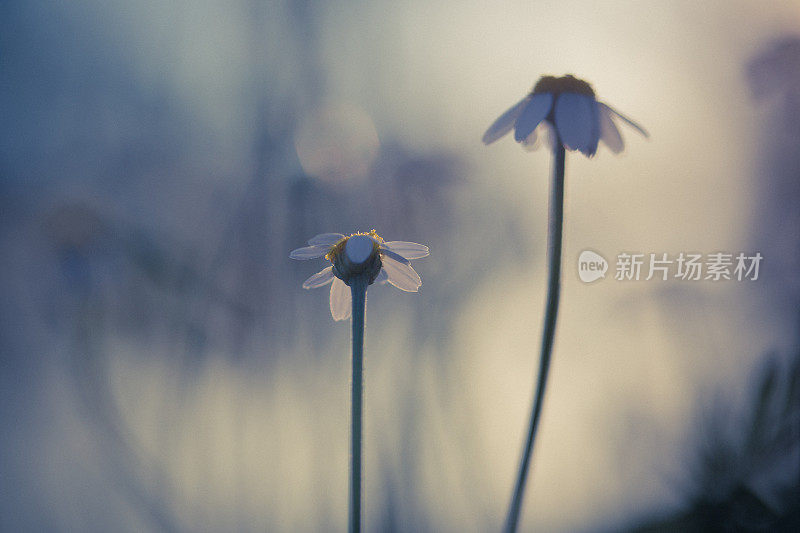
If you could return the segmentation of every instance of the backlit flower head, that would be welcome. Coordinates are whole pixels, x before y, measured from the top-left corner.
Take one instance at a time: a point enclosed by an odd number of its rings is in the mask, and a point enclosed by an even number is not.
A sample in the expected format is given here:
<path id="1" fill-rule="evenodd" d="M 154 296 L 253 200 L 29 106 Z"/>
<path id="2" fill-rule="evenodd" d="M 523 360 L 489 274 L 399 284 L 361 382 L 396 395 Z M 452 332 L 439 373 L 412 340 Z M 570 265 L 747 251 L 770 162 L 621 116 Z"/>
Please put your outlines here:
<path id="1" fill-rule="evenodd" d="M 332 265 L 309 277 L 303 284 L 303 288 L 308 289 L 321 287 L 331 283 L 330 298 L 331 314 L 335 320 L 344 320 L 350 317 L 352 304 L 350 291 L 348 287 L 355 276 L 367 276 L 369 284 L 376 282 L 383 284 L 388 283 L 406 292 L 417 292 L 422 283 L 419 276 L 410 264 L 410 260 L 429 256 L 429 247 L 417 243 L 401 241 L 385 241 L 373 230 L 367 233 L 357 233 L 347 236 L 337 233 L 328 233 L 317 235 L 308 241 L 308 246 L 290 252 L 290 259 L 306 260 L 324 257 Z"/>
<path id="2" fill-rule="evenodd" d="M 543 76 L 527 96 L 500 116 L 488 129 L 481 140 L 487 145 L 499 139 L 513 129 L 515 140 L 529 148 L 535 149 L 542 134 L 547 134 L 551 144 L 561 142 L 567 150 L 577 150 L 589 157 L 595 155 L 600 140 L 614 153 L 620 153 L 624 147 L 622 138 L 615 124 L 615 120 L 621 120 L 646 137 L 648 133 L 640 126 L 607 105 L 596 100 L 594 91 L 590 84 L 571 75 L 561 77 Z"/>

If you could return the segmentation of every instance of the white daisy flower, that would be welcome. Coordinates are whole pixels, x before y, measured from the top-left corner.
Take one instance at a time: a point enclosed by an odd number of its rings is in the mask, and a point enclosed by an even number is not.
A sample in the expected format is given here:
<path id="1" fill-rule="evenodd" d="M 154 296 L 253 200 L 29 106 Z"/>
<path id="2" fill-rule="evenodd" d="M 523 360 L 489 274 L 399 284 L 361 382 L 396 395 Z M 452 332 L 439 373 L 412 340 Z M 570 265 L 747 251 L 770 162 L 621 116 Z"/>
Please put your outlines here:
<path id="1" fill-rule="evenodd" d="M 330 266 L 311 276 L 303 284 L 303 288 L 312 289 L 331 284 L 330 297 L 330 310 L 335 321 L 344 320 L 350 317 L 352 306 L 352 296 L 349 287 L 351 278 L 357 275 L 367 274 L 369 285 L 376 281 L 381 284 L 388 283 L 406 292 L 417 292 L 422 283 L 419 276 L 410 264 L 410 260 L 429 256 L 429 247 L 417 243 L 401 241 L 385 241 L 373 230 L 367 233 L 357 233 L 347 236 L 337 233 L 328 233 L 317 235 L 308 241 L 308 246 L 291 251 L 289 258 L 299 260 L 308 260 L 323 257 L 331 262 Z"/>
<path id="2" fill-rule="evenodd" d="M 571 75 L 561 77 L 543 76 L 528 95 L 498 118 L 488 129 L 481 140 L 487 145 L 501 138 L 513 129 L 515 140 L 530 149 L 535 149 L 542 135 L 546 135 L 552 148 L 556 140 L 569 150 L 577 150 L 590 158 L 595 154 L 600 140 L 614 153 L 620 153 L 625 145 L 614 121 L 620 120 L 646 137 L 650 136 L 643 128 L 606 104 L 596 100 L 594 91 L 590 84 Z"/>

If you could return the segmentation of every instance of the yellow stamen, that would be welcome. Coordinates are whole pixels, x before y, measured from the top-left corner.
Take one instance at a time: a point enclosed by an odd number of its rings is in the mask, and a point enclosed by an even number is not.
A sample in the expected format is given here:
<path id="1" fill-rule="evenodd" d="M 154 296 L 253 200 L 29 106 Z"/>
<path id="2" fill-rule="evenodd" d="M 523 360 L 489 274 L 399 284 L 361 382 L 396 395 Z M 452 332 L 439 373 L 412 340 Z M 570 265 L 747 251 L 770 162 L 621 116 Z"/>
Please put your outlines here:
<path id="1" fill-rule="evenodd" d="M 373 252 L 376 252 L 379 247 L 384 241 L 377 233 L 376 230 L 373 229 L 368 232 L 357 232 L 345 237 L 332 246 L 329 252 L 325 255 L 325 259 L 329 260 L 333 264 L 336 260 L 336 258 L 340 256 L 344 251 L 345 246 L 348 239 L 354 236 L 362 235 L 371 237 L 375 241 L 373 245 Z"/>

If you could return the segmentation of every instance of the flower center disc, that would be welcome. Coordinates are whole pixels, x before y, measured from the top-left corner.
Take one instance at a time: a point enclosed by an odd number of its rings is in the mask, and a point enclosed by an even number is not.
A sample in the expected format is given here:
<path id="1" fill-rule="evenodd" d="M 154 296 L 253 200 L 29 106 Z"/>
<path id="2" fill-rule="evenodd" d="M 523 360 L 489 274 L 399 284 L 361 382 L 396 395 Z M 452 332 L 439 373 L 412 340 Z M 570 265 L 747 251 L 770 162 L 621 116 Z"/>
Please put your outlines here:
<path id="1" fill-rule="evenodd" d="M 369 258 L 373 251 L 374 245 L 374 240 L 368 236 L 362 235 L 354 235 L 348 239 L 345 245 L 345 252 L 349 261 L 355 264 L 362 264 Z"/>
<path id="2" fill-rule="evenodd" d="M 590 84 L 571 75 L 567 75 L 562 77 L 544 76 L 538 81 L 532 91 L 533 94 L 546 93 L 558 94 L 568 92 L 594 97 L 594 92 Z"/>

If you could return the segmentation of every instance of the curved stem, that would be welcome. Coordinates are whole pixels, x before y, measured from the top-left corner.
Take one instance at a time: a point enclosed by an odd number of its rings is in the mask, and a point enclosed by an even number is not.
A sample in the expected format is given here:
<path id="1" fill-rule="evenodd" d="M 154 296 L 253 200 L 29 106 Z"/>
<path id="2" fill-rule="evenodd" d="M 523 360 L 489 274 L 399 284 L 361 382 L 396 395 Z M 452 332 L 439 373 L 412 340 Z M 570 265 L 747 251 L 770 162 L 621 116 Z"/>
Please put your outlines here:
<path id="1" fill-rule="evenodd" d="M 516 482 L 504 529 L 508 533 L 514 533 L 517 529 L 530 460 L 543 401 L 554 339 L 559 299 L 563 217 L 564 175 L 565 171 L 565 150 L 559 139 L 554 153 L 553 181 L 551 187 L 548 245 L 548 285 L 543 328 L 540 361 L 538 377 L 526 442 L 522 457 Z"/>
<path id="2" fill-rule="evenodd" d="M 363 383 L 363 354 L 366 294 L 368 280 L 363 275 L 352 279 L 350 283 L 352 299 L 352 373 L 351 396 L 351 457 L 349 501 L 349 533 L 360 533 L 361 526 L 362 449 Z"/>

